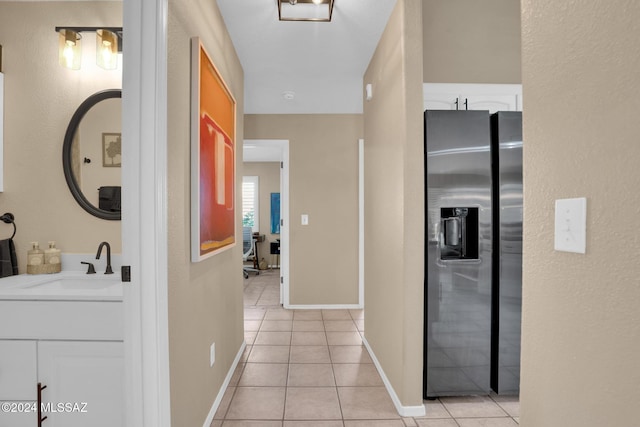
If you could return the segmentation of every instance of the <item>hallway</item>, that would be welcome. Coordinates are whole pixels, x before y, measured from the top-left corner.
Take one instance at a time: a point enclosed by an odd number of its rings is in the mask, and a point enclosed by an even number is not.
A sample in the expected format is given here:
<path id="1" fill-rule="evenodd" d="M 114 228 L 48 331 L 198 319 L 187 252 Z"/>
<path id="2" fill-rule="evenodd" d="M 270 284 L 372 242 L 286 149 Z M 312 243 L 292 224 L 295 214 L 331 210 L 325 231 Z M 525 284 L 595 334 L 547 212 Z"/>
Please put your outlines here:
<path id="1" fill-rule="evenodd" d="M 403 418 L 399 416 L 369 355 L 362 343 L 361 334 L 364 329 L 364 310 L 285 310 L 279 306 L 279 270 L 265 270 L 244 280 L 245 330 L 246 349 L 212 423 L 211 427 L 409 427 L 510 427 L 517 426 L 519 407 L 518 398 L 492 396 L 488 397 L 446 398 L 426 403 L 427 417 Z"/>

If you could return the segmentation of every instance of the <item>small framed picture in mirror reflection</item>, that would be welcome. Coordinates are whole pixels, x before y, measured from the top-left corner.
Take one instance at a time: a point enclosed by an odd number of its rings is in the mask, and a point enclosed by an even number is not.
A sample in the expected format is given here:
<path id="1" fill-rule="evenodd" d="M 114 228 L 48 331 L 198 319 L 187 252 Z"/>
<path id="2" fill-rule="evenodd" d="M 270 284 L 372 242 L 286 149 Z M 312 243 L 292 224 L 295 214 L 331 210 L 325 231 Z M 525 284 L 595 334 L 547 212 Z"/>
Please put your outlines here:
<path id="1" fill-rule="evenodd" d="M 121 167 L 121 133 L 102 133 L 102 153 L 103 167 Z"/>

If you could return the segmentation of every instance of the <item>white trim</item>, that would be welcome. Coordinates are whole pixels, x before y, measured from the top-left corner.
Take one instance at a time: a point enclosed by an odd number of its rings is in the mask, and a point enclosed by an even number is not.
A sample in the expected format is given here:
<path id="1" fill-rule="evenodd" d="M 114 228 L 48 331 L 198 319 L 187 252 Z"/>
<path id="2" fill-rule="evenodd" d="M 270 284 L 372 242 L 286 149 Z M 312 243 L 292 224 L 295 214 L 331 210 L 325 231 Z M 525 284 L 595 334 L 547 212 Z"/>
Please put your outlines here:
<path id="1" fill-rule="evenodd" d="M 358 185 L 359 227 L 359 263 L 358 267 L 359 271 L 358 277 L 359 283 L 359 302 L 360 308 L 364 308 L 364 304 L 365 276 L 364 278 L 365 270 L 365 232 L 364 223 L 365 219 L 364 194 L 364 139 L 359 139 L 358 144 L 359 157 L 358 160 L 359 164 L 358 171 Z"/>
<path id="2" fill-rule="evenodd" d="M 373 351 L 365 337 L 363 335 L 362 341 L 369 354 L 372 359 L 375 366 L 382 379 L 385 386 L 398 412 L 401 417 L 421 417 L 426 415 L 426 410 L 424 405 L 408 406 L 403 406 L 394 389 L 383 370 Z"/>
<path id="3" fill-rule="evenodd" d="M 290 274 L 290 217 L 289 213 L 290 197 L 289 166 L 289 141 L 285 139 L 282 143 L 282 156 L 281 181 L 281 219 L 282 221 L 280 239 L 280 275 L 281 279 L 280 304 L 289 304 Z"/>
<path id="4" fill-rule="evenodd" d="M 123 145 L 122 177 L 123 181 L 122 199 L 127 208 L 122 213 L 122 263 L 131 266 L 131 283 L 124 285 L 124 315 L 125 389 L 123 398 L 126 427 L 167 427 L 171 425 L 168 333 L 167 214 L 167 11 L 167 0 L 123 1 L 123 26 L 127 34 L 127 47 L 123 53 L 123 87 L 122 96 L 123 110 L 122 133 L 124 138 L 132 143 Z"/>
<path id="5" fill-rule="evenodd" d="M 236 356 L 216 397 L 205 421 L 202 427 L 210 427 L 214 419 L 215 414 L 217 411 L 228 387 L 239 362 L 245 350 L 246 346 L 246 342 L 244 340 Z"/>
<path id="6" fill-rule="evenodd" d="M 321 309 L 331 310 L 336 309 L 362 309 L 361 305 L 357 304 L 329 304 L 321 305 L 323 304 L 317 305 L 311 304 L 307 305 L 303 304 L 296 304 L 294 305 L 285 305 L 284 308 L 289 309 L 316 309 L 314 310 Z"/>
<path id="7" fill-rule="evenodd" d="M 280 171 L 281 215 L 281 219 L 284 223 L 281 227 L 280 240 L 280 276 L 282 279 L 280 287 L 280 304 L 286 307 L 289 302 L 289 276 L 290 272 L 289 263 L 290 232 L 289 219 L 289 204 L 290 196 L 289 173 L 289 140 L 273 140 L 251 139 L 245 139 L 242 145 L 246 144 L 256 146 L 261 146 L 272 149 L 279 148 L 281 152 L 282 167 Z"/>

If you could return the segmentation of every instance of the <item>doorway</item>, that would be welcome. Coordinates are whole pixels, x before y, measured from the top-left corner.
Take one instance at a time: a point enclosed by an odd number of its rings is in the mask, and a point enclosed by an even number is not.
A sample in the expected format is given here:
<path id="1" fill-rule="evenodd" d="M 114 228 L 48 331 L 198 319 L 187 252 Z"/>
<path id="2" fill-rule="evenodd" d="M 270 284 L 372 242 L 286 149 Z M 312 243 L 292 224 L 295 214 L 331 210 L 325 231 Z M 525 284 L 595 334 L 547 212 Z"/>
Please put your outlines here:
<path id="1" fill-rule="evenodd" d="M 263 247 L 270 248 L 270 243 L 279 243 L 278 257 L 271 257 L 271 251 L 267 248 L 270 260 L 268 264 L 273 266 L 275 261 L 280 269 L 280 304 L 286 308 L 289 304 L 289 140 L 253 140 L 243 140 L 243 163 L 264 162 L 279 164 L 279 195 L 280 207 L 279 212 L 280 219 L 278 231 L 274 228 L 275 224 L 266 230 L 260 230 L 261 235 L 267 234 L 273 236 L 274 242 L 268 242 L 269 246 L 263 245 Z M 271 218 L 263 218 L 262 223 L 272 223 Z M 275 241 L 277 235 L 279 231 L 279 239 Z"/>

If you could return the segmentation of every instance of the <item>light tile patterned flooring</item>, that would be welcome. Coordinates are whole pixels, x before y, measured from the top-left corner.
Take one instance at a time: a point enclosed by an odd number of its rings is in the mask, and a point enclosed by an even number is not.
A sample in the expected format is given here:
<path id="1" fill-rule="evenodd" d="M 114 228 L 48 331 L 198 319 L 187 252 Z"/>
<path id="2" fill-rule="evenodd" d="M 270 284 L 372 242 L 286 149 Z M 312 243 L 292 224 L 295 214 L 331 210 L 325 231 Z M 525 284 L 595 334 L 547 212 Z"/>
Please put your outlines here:
<path id="1" fill-rule="evenodd" d="M 425 401 L 427 417 L 403 418 L 399 416 L 367 351 L 362 344 L 361 335 L 364 329 L 364 312 L 360 310 L 285 310 L 279 306 L 278 270 L 269 270 L 245 280 L 245 331 L 246 349 L 211 425 L 215 427 L 381 427 L 512 427 L 518 425 L 519 402 L 517 397 L 488 396 L 438 399 L 434 401 Z"/>

